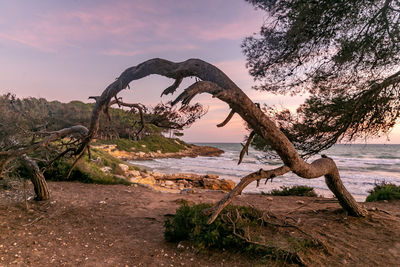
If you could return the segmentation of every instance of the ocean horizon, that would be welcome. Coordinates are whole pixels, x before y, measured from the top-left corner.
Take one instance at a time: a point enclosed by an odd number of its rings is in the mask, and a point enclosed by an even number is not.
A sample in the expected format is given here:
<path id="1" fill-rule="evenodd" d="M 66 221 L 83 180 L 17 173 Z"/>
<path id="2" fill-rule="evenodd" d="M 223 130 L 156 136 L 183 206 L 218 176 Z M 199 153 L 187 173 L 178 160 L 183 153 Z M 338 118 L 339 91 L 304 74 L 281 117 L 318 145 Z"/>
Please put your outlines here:
<path id="1" fill-rule="evenodd" d="M 345 187 L 354 195 L 357 200 L 364 201 L 369 192 L 377 183 L 385 182 L 400 185 L 400 144 L 338 144 L 320 154 L 325 154 L 335 160 Z M 269 159 L 265 157 L 265 153 L 249 148 L 249 155 L 245 155 L 242 163 L 238 165 L 239 154 L 242 147 L 240 143 L 192 143 L 196 145 L 209 146 L 216 147 L 225 151 L 220 157 L 199 157 L 193 158 L 187 157 L 180 159 L 169 158 L 140 161 L 130 161 L 134 164 L 140 165 L 158 171 L 166 173 L 178 173 L 217 174 L 220 178 L 231 179 L 237 184 L 242 177 L 261 168 L 266 169 L 271 169 L 283 164 L 279 159 Z M 305 185 L 314 187 L 318 194 L 327 197 L 332 197 L 333 195 L 327 187 L 325 183 L 324 177 L 312 179 L 305 179 L 299 177 L 293 173 L 288 173 L 283 176 L 274 178 L 272 182 L 265 184 L 263 179 L 257 188 L 255 182 L 249 185 L 244 191 L 246 193 L 255 193 L 268 192 L 282 186 Z M 321 156 L 317 155 L 307 160 L 307 162 L 311 162 Z"/>

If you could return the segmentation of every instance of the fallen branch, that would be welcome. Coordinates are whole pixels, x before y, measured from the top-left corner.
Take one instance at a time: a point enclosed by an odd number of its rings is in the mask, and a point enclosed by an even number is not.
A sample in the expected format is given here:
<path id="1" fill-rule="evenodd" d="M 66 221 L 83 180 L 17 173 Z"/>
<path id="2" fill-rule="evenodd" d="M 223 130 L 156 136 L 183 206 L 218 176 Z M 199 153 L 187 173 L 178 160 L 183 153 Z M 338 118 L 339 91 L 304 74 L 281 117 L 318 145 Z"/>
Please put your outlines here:
<path id="1" fill-rule="evenodd" d="M 206 211 L 208 214 L 212 214 L 208 222 L 210 224 L 215 221 L 215 220 L 222 210 L 232 201 L 235 196 L 240 195 L 243 189 L 252 182 L 256 180 L 263 179 L 270 179 L 284 174 L 290 171 L 290 168 L 286 166 L 281 166 L 281 167 L 271 170 L 266 171 L 262 169 L 256 172 L 250 174 L 242 178 L 240 182 L 236 185 L 234 189 L 229 193 L 210 209 Z"/>

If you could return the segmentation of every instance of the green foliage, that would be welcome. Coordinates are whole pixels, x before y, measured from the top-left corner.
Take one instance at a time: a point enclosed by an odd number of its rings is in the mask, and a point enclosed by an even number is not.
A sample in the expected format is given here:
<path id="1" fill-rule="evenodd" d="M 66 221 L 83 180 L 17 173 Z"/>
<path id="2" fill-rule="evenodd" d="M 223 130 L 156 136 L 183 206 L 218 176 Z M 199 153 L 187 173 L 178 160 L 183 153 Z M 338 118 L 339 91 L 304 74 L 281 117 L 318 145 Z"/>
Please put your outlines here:
<path id="1" fill-rule="evenodd" d="M 143 138 L 143 139 L 136 141 L 121 138 L 114 140 L 97 140 L 95 144 L 113 144 L 117 145 L 116 149 L 130 152 L 134 151 L 137 152 L 141 151 L 144 152 L 155 152 L 160 149 L 164 153 L 173 152 L 177 152 L 185 149 L 188 145 L 184 142 L 178 139 L 167 138 L 161 135 L 151 135 Z"/>
<path id="2" fill-rule="evenodd" d="M 165 221 L 165 228 L 164 237 L 169 242 L 178 242 L 187 240 L 194 244 L 194 246 L 200 249 L 216 248 L 232 250 L 236 252 L 245 253 L 249 256 L 259 259 L 279 259 L 290 262 L 298 262 L 296 251 L 302 250 L 315 245 L 306 240 L 301 240 L 294 237 L 287 237 L 283 243 L 289 244 L 291 248 L 287 249 L 283 249 L 268 242 L 251 242 L 247 239 L 250 235 L 259 237 L 263 229 L 269 227 L 273 229 L 264 237 L 271 238 L 270 234 L 277 233 L 273 226 L 267 226 L 263 224 L 262 216 L 262 212 L 251 207 L 239 206 L 227 206 L 212 224 L 206 224 L 209 218 L 203 211 L 213 206 L 210 204 L 201 204 L 190 206 L 185 202 L 177 211 L 175 215 Z"/>
<path id="3" fill-rule="evenodd" d="M 193 242 L 196 247 L 203 248 L 239 248 L 248 249 L 244 241 L 233 234 L 232 226 L 226 224 L 219 216 L 213 224 L 209 225 L 207 223 L 209 217 L 203 214 L 203 210 L 212 206 L 209 204 L 202 204 L 191 206 L 185 204 L 179 208 L 172 220 L 167 219 L 165 223 L 165 230 L 164 235 L 166 240 L 170 242 L 177 242 L 185 240 L 189 240 Z M 232 210 L 237 208 L 242 215 L 246 217 L 246 224 L 254 223 L 256 219 L 255 210 L 245 207 L 235 207 L 231 206 L 227 209 Z"/>
<path id="4" fill-rule="evenodd" d="M 393 200 L 400 199 L 400 186 L 395 185 L 390 183 L 383 182 L 379 184 L 376 184 L 374 188 L 373 189 L 369 191 L 369 194 L 366 199 L 366 202 L 380 201 L 383 200 Z"/>
<path id="5" fill-rule="evenodd" d="M 120 169 L 118 164 L 122 163 L 128 165 L 132 169 L 141 169 L 113 157 L 104 151 L 93 149 L 92 154 L 92 160 L 85 156 L 79 161 L 74 169 L 73 169 L 69 178 L 66 178 L 71 167 L 72 161 L 71 159 L 60 159 L 56 161 L 43 172 L 46 179 L 56 181 L 79 181 L 85 183 L 110 184 L 123 184 L 128 185 L 131 183 L 126 180 L 115 176 L 120 174 Z M 105 166 L 109 167 L 112 169 L 109 173 L 105 173 L 100 169 Z M 95 160 L 99 158 L 99 161 Z"/>
<path id="6" fill-rule="evenodd" d="M 259 81 L 257 89 L 284 94 L 297 94 L 307 92 L 309 98 L 293 113 L 288 110 L 276 110 L 270 115 L 289 139 L 304 156 L 314 155 L 332 146 L 339 141 L 349 141 L 361 138 L 378 137 L 389 133 L 400 117 L 400 102 L 398 97 L 400 88 L 400 37 L 399 22 L 400 12 L 398 0 L 361 0 L 315 1 L 293 0 L 245 0 L 258 8 L 265 11 L 268 17 L 258 35 L 252 35 L 244 40 L 242 47 L 247 59 L 247 66 L 251 75 Z"/>
<path id="7" fill-rule="evenodd" d="M 317 197 L 317 195 L 314 190 L 314 188 L 306 186 L 294 186 L 290 187 L 282 186 L 281 189 L 276 189 L 272 190 L 269 194 L 271 195 L 278 196 L 302 196 Z"/>

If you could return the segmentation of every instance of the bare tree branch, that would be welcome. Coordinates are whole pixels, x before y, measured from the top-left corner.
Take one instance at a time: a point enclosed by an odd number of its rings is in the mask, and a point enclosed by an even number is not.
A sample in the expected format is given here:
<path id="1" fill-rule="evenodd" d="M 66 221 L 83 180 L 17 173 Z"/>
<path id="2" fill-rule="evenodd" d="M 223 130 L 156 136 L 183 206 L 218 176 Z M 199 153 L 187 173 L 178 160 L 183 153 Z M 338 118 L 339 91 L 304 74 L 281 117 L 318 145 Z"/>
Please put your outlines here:
<path id="1" fill-rule="evenodd" d="M 217 124 L 217 127 L 222 127 L 226 125 L 231 119 L 235 113 L 235 111 L 233 110 L 231 110 L 227 117 L 224 121 L 219 124 Z"/>
<path id="2" fill-rule="evenodd" d="M 254 139 L 255 133 L 256 132 L 252 131 L 249 136 L 247 140 L 245 145 L 243 145 L 243 147 L 240 153 L 238 164 L 239 165 L 242 161 L 244 157 L 245 154 L 249 155 L 248 154 L 248 149 L 253 139 Z"/>

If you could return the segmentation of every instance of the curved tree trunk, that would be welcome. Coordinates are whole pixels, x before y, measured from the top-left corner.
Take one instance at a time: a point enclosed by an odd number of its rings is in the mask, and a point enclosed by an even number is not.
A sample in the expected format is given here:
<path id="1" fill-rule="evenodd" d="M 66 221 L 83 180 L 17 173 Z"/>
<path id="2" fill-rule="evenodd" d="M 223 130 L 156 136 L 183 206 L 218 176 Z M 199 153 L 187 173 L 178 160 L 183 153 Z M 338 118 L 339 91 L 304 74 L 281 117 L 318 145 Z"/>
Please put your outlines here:
<path id="1" fill-rule="evenodd" d="M 256 133 L 267 141 L 271 148 L 275 150 L 285 164 L 280 168 L 268 171 L 261 170 L 245 177 L 228 196 L 221 200 L 216 206 L 217 210 L 230 202 L 233 196 L 240 193 L 242 189 L 254 180 L 267 179 L 292 171 L 302 178 L 311 179 L 325 176 L 326 183 L 338 199 L 341 205 L 351 216 L 364 216 L 368 213 L 363 207 L 359 205 L 343 185 L 336 164 L 332 159 L 325 157 L 316 160 L 310 164 L 304 161 L 297 152 L 293 145 L 274 123 L 256 104 L 252 102 L 244 92 L 218 68 L 204 61 L 197 59 L 190 59 L 180 63 L 176 63 L 162 59 L 156 58 L 144 62 L 136 66 L 127 69 L 98 96 L 93 97 L 96 101 L 92 111 L 89 130 L 81 126 L 75 126 L 55 132 L 43 141 L 29 148 L 16 151 L 10 151 L 0 152 L 0 156 L 17 157 L 26 153 L 47 145 L 50 142 L 72 133 L 79 133 L 83 140 L 75 154 L 80 158 L 98 132 L 100 116 L 102 112 L 108 112 L 108 108 L 112 99 L 117 99 L 117 94 L 128 87 L 130 82 L 143 78 L 152 74 L 156 74 L 175 79 L 174 83 L 161 94 L 173 94 L 185 77 L 196 77 L 201 80 L 186 88 L 172 103 L 173 105 L 179 102 L 186 106 L 197 94 L 208 93 L 228 104 L 232 110 L 226 120 L 219 125 L 224 126 L 234 114 L 238 113 Z M 48 191 L 43 176 L 38 174 L 35 179 L 38 198 L 48 198 Z M 40 172 L 35 164 L 28 164 L 33 169 L 32 173 Z"/>
<path id="2" fill-rule="evenodd" d="M 184 78 L 194 76 L 202 80 L 193 84 L 177 97 L 173 104 L 180 102 L 184 105 L 188 105 L 192 98 L 198 94 L 205 93 L 209 93 L 225 102 L 231 107 L 232 111 L 239 114 L 248 124 L 253 131 L 265 139 L 271 148 L 275 150 L 282 160 L 285 166 L 291 171 L 303 178 L 310 179 L 325 176 L 326 182 L 329 187 L 338 199 L 343 208 L 351 215 L 356 216 L 364 216 L 368 213 L 363 207 L 359 205 L 351 195 L 345 188 L 340 178 L 339 172 L 335 163 L 332 159 L 326 157 L 316 160 L 310 164 L 304 161 L 297 152 L 294 146 L 272 121 L 265 114 L 257 105 L 253 103 L 243 91 L 220 70 L 216 67 L 208 63 L 198 59 L 190 59 L 184 62 L 176 63 L 162 59 L 156 58 L 144 62 L 136 66 L 126 69 L 117 80 L 108 86 L 104 91 L 101 96 L 97 97 L 92 113 L 90 126 L 86 144 L 81 147 L 82 151 L 90 142 L 97 132 L 99 125 L 99 118 L 100 114 L 108 105 L 113 97 L 128 86 L 133 80 L 137 80 L 152 74 L 156 74 L 175 79 L 174 84 L 164 90 L 163 94 L 167 94 L 174 93 Z M 263 178 L 272 178 L 259 176 L 258 179 Z"/>
<path id="3" fill-rule="evenodd" d="M 21 158 L 22 163 L 28 170 L 30 174 L 30 178 L 34 187 L 35 195 L 36 193 L 35 200 L 41 201 L 44 200 L 48 200 L 50 197 L 48 186 L 42 172 L 40 170 L 36 162 L 26 155 L 23 155 Z"/>

